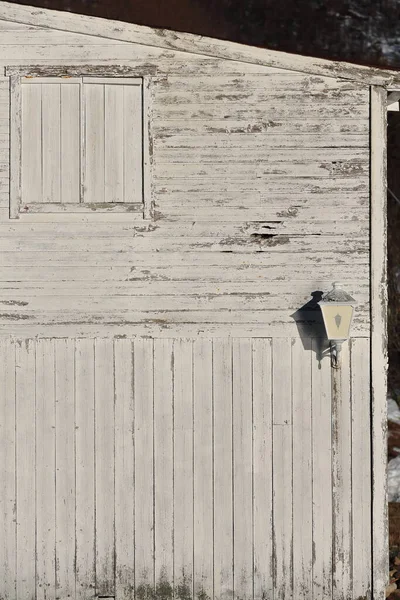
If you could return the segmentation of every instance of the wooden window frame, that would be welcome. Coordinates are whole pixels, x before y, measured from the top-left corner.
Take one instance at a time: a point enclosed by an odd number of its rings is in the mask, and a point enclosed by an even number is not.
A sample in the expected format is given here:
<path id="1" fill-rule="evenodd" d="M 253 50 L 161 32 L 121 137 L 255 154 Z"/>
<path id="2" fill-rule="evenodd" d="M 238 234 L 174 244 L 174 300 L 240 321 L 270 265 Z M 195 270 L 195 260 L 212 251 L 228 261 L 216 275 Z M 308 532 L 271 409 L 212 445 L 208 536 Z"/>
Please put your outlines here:
<path id="1" fill-rule="evenodd" d="M 151 220 L 153 215 L 151 193 L 151 172 L 152 162 L 150 152 L 152 145 L 150 96 L 151 98 L 151 79 L 149 75 L 144 75 L 137 71 L 124 68 L 114 68 L 98 66 L 87 69 L 76 67 L 37 67 L 7 67 L 4 74 L 10 78 L 10 192 L 9 219 L 22 219 L 31 221 L 56 220 L 105 220 L 111 220 L 121 218 L 125 220 Z M 91 80 L 99 82 L 102 78 L 107 83 L 123 84 L 123 80 L 134 79 L 140 79 L 142 90 L 142 138 L 143 142 L 142 163 L 142 201 L 135 203 L 105 203 L 87 204 L 83 202 L 74 204 L 59 204 L 53 203 L 31 204 L 24 210 L 22 206 L 22 116 L 21 83 L 24 78 L 33 78 L 51 82 L 75 78 L 80 78 L 83 82 Z"/>

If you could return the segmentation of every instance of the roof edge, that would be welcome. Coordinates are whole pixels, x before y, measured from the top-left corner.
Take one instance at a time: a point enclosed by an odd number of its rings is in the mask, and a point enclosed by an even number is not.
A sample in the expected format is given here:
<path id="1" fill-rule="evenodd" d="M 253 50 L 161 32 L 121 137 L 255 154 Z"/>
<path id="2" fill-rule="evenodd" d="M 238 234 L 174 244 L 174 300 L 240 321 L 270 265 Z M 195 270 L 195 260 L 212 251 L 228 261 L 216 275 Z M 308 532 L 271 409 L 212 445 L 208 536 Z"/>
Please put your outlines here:
<path id="1" fill-rule="evenodd" d="M 352 80 L 367 85 L 393 86 L 400 85 L 400 72 L 338 61 L 334 61 L 261 48 L 194 34 L 150 27 L 85 15 L 0 1 L 0 19 L 31 25 L 100 37 L 177 51 L 186 52 L 216 58 L 313 74 L 322 76 Z"/>

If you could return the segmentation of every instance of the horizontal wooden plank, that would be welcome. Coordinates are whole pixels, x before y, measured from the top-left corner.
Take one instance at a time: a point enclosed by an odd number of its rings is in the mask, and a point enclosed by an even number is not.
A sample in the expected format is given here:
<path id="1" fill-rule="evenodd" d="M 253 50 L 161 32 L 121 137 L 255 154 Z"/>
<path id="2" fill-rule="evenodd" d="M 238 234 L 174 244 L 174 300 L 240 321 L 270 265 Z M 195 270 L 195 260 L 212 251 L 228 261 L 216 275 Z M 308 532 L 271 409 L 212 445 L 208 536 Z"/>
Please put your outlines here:
<path id="1" fill-rule="evenodd" d="M 290 280 L 290 285 L 294 286 L 301 282 L 307 282 L 309 290 L 315 288 L 315 282 L 326 280 L 331 283 L 337 267 L 335 263 L 328 264 L 315 262 L 297 263 L 293 271 L 286 265 L 287 271 L 284 276 L 282 271 L 283 261 L 277 261 L 281 264 L 256 266 L 247 264 L 236 264 L 216 266 L 210 264 L 205 270 L 204 265 L 194 265 L 190 264 L 179 266 L 164 265 L 160 266 L 132 266 L 128 264 L 124 266 L 104 266 L 101 259 L 94 266 L 82 265 L 43 265 L 19 266 L 19 260 L 15 260 L 15 266 L 0 266 L 0 281 L 5 283 L 20 282 L 28 287 L 31 282 L 45 283 L 49 285 L 53 282 L 84 282 L 89 285 L 93 282 L 123 282 L 128 281 L 136 283 L 141 282 L 167 281 L 180 282 L 213 281 L 218 283 L 227 281 L 244 282 L 254 282 L 265 281 L 270 283 Z M 362 282 L 368 278 L 369 265 L 366 260 L 363 264 L 340 264 L 340 278 L 347 289 L 351 283 Z"/>
<path id="2" fill-rule="evenodd" d="M 156 137 L 172 137 L 178 135 L 193 135 L 197 140 L 201 135 L 216 134 L 271 134 L 307 134 L 313 133 L 320 134 L 343 133 L 356 135 L 361 133 L 368 134 L 369 130 L 369 118 L 341 120 L 337 119 L 325 119 L 316 115 L 302 119 L 292 114 L 283 118 L 269 117 L 260 120 L 248 117 L 244 119 L 197 120 L 187 121 L 158 120 L 153 123 L 153 131 Z"/>
<path id="3" fill-rule="evenodd" d="M 167 258 L 158 252 L 122 251 L 117 250 L 111 251 L 102 250 L 93 252 L 89 251 L 83 252 L 79 250 L 71 251 L 58 251 L 54 247 L 52 251 L 40 250 L 33 252 L 23 249 L 19 250 L 17 254 L 6 250 L 0 253 L 0 266 L 13 267 L 17 265 L 22 266 L 65 266 L 86 266 L 95 267 L 100 265 L 104 267 L 130 266 L 133 270 L 137 268 L 176 266 L 190 269 L 194 266 L 214 266 L 227 268 L 240 266 L 244 268 L 253 267 L 263 268 L 270 267 L 282 267 L 283 271 L 289 265 L 293 265 L 293 269 L 297 271 L 298 265 L 308 266 L 311 272 L 319 265 L 331 265 L 335 268 L 369 263 L 369 251 L 368 244 L 364 242 L 364 248 L 351 253 L 344 251 L 333 254 L 330 249 L 336 240 L 330 239 L 318 253 L 312 249 L 302 251 L 301 256 L 296 249 L 287 249 L 281 252 L 260 252 L 246 253 L 234 252 L 228 245 L 224 252 L 218 249 L 200 253 L 196 251 L 188 253 L 186 248 L 173 252 L 169 252 Z"/>
<path id="4" fill-rule="evenodd" d="M 225 156 L 230 156 L 233 150 L 242 151 L 247 148 L 262 150 L 269 152 L 273 149 L 288 148 L 296 149 L 319 148 L 339 148 L 347 150 L 349 148 L 369 148 L 369 138 L 368 133 L 336 132 L 326 132 L 325 136 L 318 133 L 304 133 L 288 135 L 267 131 L 259 134 L 247 133 L 214 133 L 199 135 L 180 135 L 178 129 L 176 134 L 171 136 L 158 135 L 154 141 L 154 149 L 157 156 L 161 157 L 161 151 L 172 151 L 176 153 L 189 151 L 193 152 L 206 151 L 212 152 L 216 151 L 225 152 Z"/>
<path id="5" fill-rule="evenodd" d="M 41 204 L 30 204 L 26 202 L 23 205 L 21 210 L 26 214 L 31 213 L 92 213 L 97 211 L 106 212 L 139 213 L 143 212 L 143 204 L 139 203 L 132 204 L 124 203 L 88 203 L 76 204 L 70 203 L 66 204 L 49 202 Z"/>
<path id="6" fill-rule="evenodd" d="M 155 104 L 153 108 L 153 115 L 155 120 L 178 120 L 182 122 L 189 120 L 249 120 L 253 119 L 262 122 L 270 120 L 293 117 L 294 107 L 289 103 L 276 103 L 272 101 L 261 104 L 245 106 L 241 103 L 227 105 L 223 104 L 196 104 L 186 103 L 178 106 Z M 315 102 L 305 95 L 303 101 L 295 106 L 296 118 L 316 118 L 323 112 L 325 119 L 352 119 L 368 118 L 369 106 L 367 102 L 359 104 L 344 104 L 339 101 L 332 103 Z"/>
<path id="7" fill-rule="evenodd" d="M 211 299 L 230 295 L 243 298 L 244 301 L 258 299 L 263 302 L 276 302 L 281 301 L 282 306 L 300 298 L 304 302 L 311 301 L 311 295 L 317 288 L 325 292 L 332 287 L 331 277 L 317 279 L 314 275 L 309 281 L 298 281 L 295 289 L 290 276 L 285 280 L 279 280 L 272 282 L 266 278 L 258 280 L 228 281 L 206 281 L 201 279 L 188 281 L 180 280 L 156 280 L 149 278 L 141 280 L 128 278 L 124 280 L 80 281 L 31 281 L 3 282 L 1 289 L 0 304 L 12 306 L 29 306 L 18 300 L 25 296 L 31 298 L 51 296 L 68 297 L 92 296 L 97 299 L 121 298 L 122 303 L 126 297 L 155 297 L 160 296 L 164 298 L 184 296 L 196 299 L 201 296 Z M 363 302 L 369 295 L 369 285 L 354 273 L 353 281 L 349 282 L 346 288 L 350 295 L 357 295 L 357 302 Z M 10 298 L 15 299 L 15 303 L 11 302 Z"/>
<path id="8" fill-rule="evenodd" d="M 262 207 L 272 214 L 277 213 L 281 216 L 290 216 L 291 212 L 289 209 L 309 210 L 318 208 L 326 210 L 332 207 L 364 207 L 369 205 L 369 195 L 367 191 L 362 192 L 357 186 L 353 189 L 337 191 L 326 179 L 321 181 L 321 187 L 305 186 L 301 188 L 296 187 L 297 192 L 292 192 L 290 188 L 284 191 L 273 192 L 269 189 L 249 191 L 227 190 L 222 189 L 211 194 L 204 191 L 194 191 L 190 194 L 182 190 L 176 190 L 173 195 L 165 193 L 162 189 L 158 189 L 154 194 L 157 206 L 168 212 L 168 207 L 179 206 L 184 210 L 188 207 L 201 211 L 212 206 L 223 208 L 228 207 Z M 287 213 L 279 214 L 283 211 L 290 211 Z M 228 208 L 226 212 L 228 216 Z"/>
<path id="9" fill-rule="evenodd" d="M 369 145 L 365 144 L 364 148 L 347 148 L 343 145 L 335 148 L 318 148 L 318 150 L 306 148 L 299 143 L 298 147 L 281 150 L 272 146 L 261 145 L 257 147 L 247 145 L 235 147 L 209 147 L 202 149 L 196 148 L 171 148 L 155 150 L 154 155 L 154 162 L 155 168 L 162 168 L 162 164 L 181 163 L 186 165 L 196 164 L 200 165 L 210 163 L 214 165 L 229 165 L 233 163 L 238 166 L 256 163 L 261 169 L 266 165 L 278 165 L 291 162 L 302 164 L 309 162 L 315 162 L 352 161 L 357 162 L 361 160 L 367 162 L 369 158 Z M 255 141 L 258 137 L 254 135 Z"/>
<path id="10" fill-rule="evenodd" d="M 165 106 L 196 105 L 201 105 L 226 106 L 240 102 L 244 105 L 253 106 L 274 106 L 285 103 L 289 106 L 295 106 L 301 112 L 304 106 L 310 102 L 331 104 L 339 104 L 344 107 L 363 104 L 368 106 L 369 100 L 367 88 L 360 90 L 351 90 L 337 86 L 327 89 L 315 89 L 312 84 L 305 90 L 301 84 L 291 84 L 291 89 L 277 89 L 278 82 L 274 76 L 262 77 L 264 86 L 253 89 L 247 83 L 244 76 L 236 87 L 227 88 L 219 84 L 212 90 L 189 89 L 185 91 L 176 90 L 171 82 L 168 91 L 161 92 L 157 90 L 156 101 Z"/>
<path id="11" fill-rule="evenodd" d="M 167 218 L 193 221 L 194 220 L 210 221 L 215 219 L 216 215 L 220 213 L 219 220 L 232 221 L 232 220 L 255 219 L 258 212 L 263 209 L 262 220 L 311 215 L 317 216 L 317 210 L 320 216 L 333 207 L 357 211 L 361 208 L 367 212 L 369 204 L 369 195 L 356 189 L 337 192 L 334 187 L 316 191 L 310 186 L 309 191 L 301 190 L 297 193 L 276 192 L 269 196 L 261 190 L 245 191 L 232 190 L 209 192 L 203 190 L 191 192 L 177 191 L 170 195 L 162 188 L 154 192 L 155 208 Z M 115 231 L 128 230 L 132 227 L 150 227 L 153 221 L 143 219 L 140 213 L 104 213 L 96 211 L 89 214 L 64 213 L 60 214 L 21 214 L 17 225 L 24 231 L 23 226 L 28 223 L 30 228 L 36 223 L 36 231 L 44 230 L 39 224 L 46 225 L 53 230 L 63 228 L 80 232 L 83 225 L 91 232 L 94 220 L 98 228 L 106 228 L 112 236 Z M 9 190 L 0 192 L 0 216 L 8 222 L 9 208 Z M 241 215 L 233 216 L 232 210 L 243 211 Z M 214 213 L 211 217 L 211 208 Z M 73 227 L 70 223 L 76 223 Z"/>
<path id="12" fill-rule="evenodd" d="M 55 337 L 59 338 L 75 336 L 82 337 L 115 337 L 146 336 L 163 338 L 216 337 L 225 337 L 227 332 L 226 324 L 200 323 L 132 323 L 116 323 L 111 320 L 106 324 L 90 323 L 50 323 L 43 324 L 36 322 L 29 322 L 22 320 L 15 320 L 0 324 L 1 335 L 10 335 L 14 338 L 49 337 Z M 300 324 L 285 322 L 287 323 L 251 323 L 229 324 L 229 334 L 236 337 L 269 337 L 284 338 L 288 337 L 299 338 L 303 336 L 310 337 L 310 327 L 304 328 Z M 352 334 L 360 338 L 369 338 L 370 332 L 367 322 L 355 322 L 352 328 Z"/>
<path id="13" fill-rule="evenodd" d="M 285 310 L 292 314 L 311 300 L 310 293 L 296 293 L 270 296 L 268 292 L 247 291 L 228 294 L 213 294 L 212 290 L 201 295 L 186 295 L 182 294 L 170 295 L 164 294 L 152 296 L 148 295 L 137 296 L 132 294 L 107 296 L 88 291 L 78 295 L 79 290 L 74 289 L 73 293 L 62 295 L 54 288 L 46 294 L 46 290 L 1 292 L 4 300 L 0 300 L 0 312 L 4 312 L 10 315 L 33 315 L 47 309 L 51 312 L 77 311 L 92 314 L 103 312 L 111 314 L 113 310 L 115 319 L 127 311 L 157 311 L 165 313 L 180 311 L 184 312 L 197 311 L 215 311 L 213 322 L 219 320 L 218 312 L 223 311 L 237 311 L 245 313 L 275 311 L 279 305 L 281 311 Z M 358 299 L 357 309 L 359 313 L 364 313 L 368 310 L 367 293 L 363 296 L 358 289 Z M 258 314 L 259 321 L 263 321 L 263 316 Z"/>
<path id="14" fill-rule="evenodd" d="M 98 224 L 103 223 L 125 225 L 129 223 L 139 224 L 142 226 L 150 221 L 143 219 L 143 212 L 133 212 L 129 213 L 125 212 L 104 212 L 94 211 L 96 212 L 72 213 L 59 212 L 57 213 L 22 213 L 18 215 L 18 219 L 11 222 L 20 224 L 25 223 L 45 223 L 52 224 L 59 223 L 65 224 L 88 223 L 93 227 L 94 223 Z M 10 223 L 9 216 L 9 199 L 7 193 L 7 199 L 0 201 L 0 223 Z"/>
<path id="15" fill-rule="evenodd" d="M 60 236 L 119 237 L 124 238 L 145 234 L 152 237 L 217 237 L 236 236 L 240 238 L 246 235 L 250 236 L 255 233 L 275 234 L 290 231 L 294 233 L 308 235 L 313 228 L 314 232 L 321 231 L 328 235 L 338 234 L 343 235 L 348 231 L 354 231 L 360 227 L 365 228 L 369 221 L 369 206 L 352 206 L 348 204 L 340 204 L 336 206 L 324 207 L 323 211 L 317 205 L 312 207 L 291 205 L 276 207 L 267 205 L 263 206 L 201 206 L 197 209 L 192 207 L 165 206 L 162 219 L 160 212 L 156 212 L 157 221 L 148 223 L 81 223 L 72 224 L 59 222 L 55 223 L 38 223 L 14 222 L 0 224 L 0 235 L 7 238 L 22 234 L 26 235 L 27 239 L 38 236 L 43 237 L 56 235 Z M 345 208 L 348 210 L 340 212 L 339 208 Z M 339 225 L 345 228 L 341 232 Z"/>
<path id="16" fill-rule="evenodd" d="M 156 227 L 161 229 L 165 220 L 195 222 L 193 221 L 260 221 L 275 220 L 284 221 L 288 219 L 330 221 L 339 215 L 342 220 L 362 218 L 369 213 L 369 195 L 356 191 L 344 191 L 338 195 L 333 188 L 330 193 L 320 195 L 307 192 L 296 194 L 275 194 L 270 198 L 260 191 L 244 192 L 235 191 L 210 193 L 200 192 L 189 194 L 180 191 L 170 195 L 163 193 L 155 195 L 156 221 L 148 221 L 141 219 L 141 213 L 91 213 L 85 217 L 68 213 L 59 214 L 54 216 L 47 214 L 22 214 L 18 221 L 8 221 L 9 196 L 7 192 L 0 192 L 0 213 L 6 222 L 0 225 L 0 232 L 73 232 L 77 234 L 84 232 L 89 234 L 128 235 L 132 232 L 152 231 Z M 158 222 L 162 215 L 164 221 Z"/>
<path id="17" fill-rule="evenodd" d="M 35 252 L 80 251 L 83 246 L 86 252 L 100 252 L 105 251 L 124 252 L 171 252 L 182 251 L 189 252 L 234 251 L 248 253 L 264 251 L 270 253 L 299 252 L 326 252 L 327 248 L 335 247 L 336 254 L 344 253 L 348 255 L 354 252 L 364 252 L 369 250 L 369 239 L 365 237 L 330 236 L 309 235 L 305 236 L 294 236 L 278 235 L 272 238 L 253 237 L 249 235 L 240 237 L 222 237 L 218 240 L 214 237 L 158 237 L 141 234 L 140 236 L 129 238 L 122 237 L 116 238 L 110 238 L 105 236 L 87 237 L 82 236 L 78 239 L 72 235 L 41 237 L 14 236 L 9 238 L 0 238 L 0 252 Z"/>
<path id="18" fill-rule="evenodd" d="M 111 43 L 106 42 L 102 44 L 87 44 L 77 43 L 70 46 L 65 39 L 64 43 L 59 43 L 51 46 L 51 55 L 53 63 L 60 60 L 75 61 L 75 59 L 79 59 L 87 61 L 112 60 L 129 60 L 132 56 L 132 44 Z M 20 45 L 14 44 L 4 45 L 1 49 L 1 53 L 2 61 L 15 62 L 15 59 L 34 61 L 39 61 L 42 59 L 48 59 L 49 53 L 49 46 L 42 43 L 32 45 Z M 163 68 L 168 71 L 167 64 L 170 63 L 176 53 L 172 52 L 168 52 L 164 53 L 165 61 L 163 60 L 163 52 L 158 49 L 154 52 L 151 48 L 145 48 L 145 50 L 139 46 L 135 46 L 134 52 L 138 57 L 146 55 L 150 61 L 154 56 L 160 60 L 159 71 Z M 207 63 L 207 59 L 196 60 L 194 57 L 193 63 Z M 238 66 L 235 71 L 239 71 Z M 215 60 L 215 62 L 224 62 Z"/>
<path id="19" fill-rule="evenodd" d="M 273 68 L 249 64 L 244 66 L 238 63 L 193 55 L 189 61 L 187 55 L 170 51 L 161 51 L 155 48 L 136 46 L 133 55 L 130 47 L 130 56 L 126 57 L 126 52 L 116 60 L 115 52 L 106 52 L 107 46 L 95 46 L 90 49 L 92 53 L 95 49 L 104 48 L 96 61 L 95 57 L 89 58 L 85 50 L 91 47 L 76 47 L 69 57 L 65 47 L 56 61 L 48 56 L 48 46 L 46 58 L 44 53 L 45 46 L 28 46 L 29 50 L 34 49 L 34 55 L 29 57 L 29 65 L 27 65 L 27 57 L 17 54 L 11 59 L 4 60 L 0 57 L 0 67 L 6 69 L 9 75 L 14 73 L 35 71 L 36 75 L 60 74 L 60 68 L 69 75 L 79 75 L 83 72 L 99 75 L 107 69 L 111 72 L 116 70 L 120 76 L 141 76 L 145 74 L 165 78 L 175 74 L 193 76 L 227 74 L 240 77 L 248 73 L 258 74 L 276 72 Z M 121 47 L 113 45 L 107 48 L 121 48 Z M 40 56 L 36 55 L 39 47 Z"/>
<path id="20" fill-rule="evenodd" d="M 41 310 L 29 311 L 24 309 L 19 312 L 0 311 L 0 325 L 12 322 L 16 323 L 20 322 L 45 325 L 62 324 L 81 324 L 125 325 L 144 324 L 150 327 L 154 324 L 172 327 L 177 324 L 221 324 L 257 324 L 265 326 L 269 324 L 282 326 L 285 331 L 294 331 L 295 327 L 286 327 L 290 325 L 297 326 L 295 320 L 290 317 L 287 310 L 222 310 L 190 310 L 118 311 L 117 315 L 115 309 L 109 311 L 103 310 L 89 312 L 73 310 L 51 310 L 47 306 Z M 363 311 L 359 311 L 354 318 L 352 328 L 353 335 L 358 335 L 360 331 L 367 333 L 369 320 L 367 306 Z M 316 335 L 321 335 L 321 327 L 315 327 Z M 313 330 L 311 322 L 307 320 L 308 331 Z M 302 318 L 299 325 L 303 327 L 304 318 Z M 235 335 L 232 330 L 231 335 Z"/>
<path id="21" fill-rule="evenodd" d="M 193 79 L 188 79 L 178 74 L 172 74 L 157 84 L 157 89 L 166 93 L 214 93 L 221 88 L 221 94 L 237 91 L 264 89 L 269 86 L 275 92 L 297 93 L 299 89 L 305 93 L 319 93 L 329 91 L 345 92 L 355 90 L 362 90 L 368 95 L 368 87 L 357 82 L 353 81 L 328 77 L 315 76 L 297 72 L 283 71 L 276 68 L 265 73 L 252 74 L 246 72 L 247 66 L 243 66 L 243 73 L 241 77 L 221 74 L 220 76 L 200 76 Z"/>
<path id="22" fill-rule="evenodd" d="M 192 214 L 190 206 L 184 210 L 177 207 L 169 207 L 163 212 L 157 210 L 156 214 L 158 219 L 154 237 L 163 236 L 169 231 L 173 237 L 186 226 L 186 231 L 182 231 L 182 237 L 195 235 L 216 236 L 241 236 L 246 233 L 250 236 L 259 236 L 264 234 L 307 235 L 334 235 L 352 234 L 359 236 L 368 234 L 369 226 L 368 214 L 366 210 L 359 211 L 359 207 L 346 207 L 348 214 L 342 212 L 338 218 L 331 214 L 326 215 L 323 221 L 317 218 L 322 216 L 308 210 L 311 216 L 307 221 L 307 212 L 303 215 L 300 209 L 296 217 L 296 207 L 291 207 L 287 210 L 275 211 L 274 215 L 267 209 L 251 207 L 230 207 L 229 221 L 226 220 L 227 208 L 210 207 L 194 209 Z M 170 218 L 175 217 L 176 221 L 163 221 L 162 214 Z M 248 221 L 243 221 L 244 216 Z M 214 221 L 211 225 L 210 218 Z"/>
<path id="23" fill-rule="evenodd" d="M 307 194 L 305 193 L 322 195 L 331 192 L 336 193 L 354 191 L 364 194 L 369 191 L 370 183 L 366 174 L 361 177 L 316 177 L 294 177 L 290 178 L 273 175 L 252 179 L 249 177 L 244 180 L 227 178 L 224 182 L 219 178 L 212 179 L 205 176 L 191 179 L 176 178 L 178 179 L 160 178 L 154 182 L 154 196 L 168 195 L 173 196 L 180 193 L 188 195 L 210 193 L 208 194 L 238 192 L 265 192 L 267 188 L 269 198 L 274 194 L 284 194 L 295 197 L 296 193 Z"/>
<path id="24" fill-rule="evenodd" d="M 282 184 L 291 185 L 284 179 L 296 177 L 309 177 L 326 178 L 334 176 L 355 178 L 367 180 L 369 172 L 369 160 L 365 158 L 326 160 L 319 160 L 316 156 L 313 160 L 307 161 L 287 159 L 287 162 L 272 163 L 252 161 L 248 164 L 236 164 L 227 160 L 223 163 L 203 163 L 191 164 L 170 163 L 156 164 L 154 171 L 154 178 L 156 182 L 171 181 L 183 179 L 187 180 L 204 178 L 208 181 L 213 180 L 246 181 L 251 181 L 255 178 L 260 179 L 262 184 L 267 188 L 269 175 L 279 175 L 282 179 Z"/>
<path id="25" fill-rule="evenodd" d="M 319 221 L 313 217 L 310 221 L 302 219 L 286 218 L 276 221 L 263 220 L 266 211 L 248 209 L 248 211 L 232 209 L 231 222 L 225 222 L 225 215 L 219 210 L 210 208 L 208 218 L 214 218 L 213 232 L 221 231 L 216 236 L 228 235 L 233 239 L 247 233 L 251 239 L 270 239 L 273 244 L 273 236 L 285 235 L 290 236 L 307 235 L 344 235 L 367 236 L 369 231 L 369 221 L 367 216 L 364 212 L 359 218 L 355 214 L 353 219 L 347 219 L 344 214 L 341 218 L 331 218 L 327 217 L 325 221 Z M 192 231 L 201 231 L 201 218 L 197 221 L 187 225 L 187 234 L 191 235 Z M 170 229 L 172 235 L 176 231 L 174 227 L 166 229 L 161 227 L 159 232 L 162 236 Z M 211 229 L 208 225 L 204 230 L 204 235 L 212 235 Z M 249 221 L 243 224 L 243 211 L 249 216 Z M 187 211 L 187 218 L 190 219 L 190 211 Z M 352 213 L 351 208 L 349 208 L 350 216 Z M 216 225 L 221 225 L 220 230 Z M 202 224 L 206 224 L 206 218 Z"/>

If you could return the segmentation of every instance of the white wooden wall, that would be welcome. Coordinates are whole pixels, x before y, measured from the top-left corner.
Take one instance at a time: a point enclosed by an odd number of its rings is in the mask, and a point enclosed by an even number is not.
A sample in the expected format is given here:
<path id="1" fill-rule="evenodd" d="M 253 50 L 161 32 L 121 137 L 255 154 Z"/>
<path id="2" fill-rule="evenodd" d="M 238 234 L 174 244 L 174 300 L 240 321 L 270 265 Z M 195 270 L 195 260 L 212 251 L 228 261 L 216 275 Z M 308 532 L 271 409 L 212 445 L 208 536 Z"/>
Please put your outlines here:
<path id="1" fill-rule="evenodd" d="M 101 597 L 169 600 L 172 592 L 182 600 L 283 600 L 363 599 L 370 588 L 371 566 L 370 550 L 369 341 L 369 89 L 362 84 L 93 37 L 2 22 L 0 26 L 0 309 L 0 599 L 7 600 Z M 116 64 L 151 78 L 151 193 L 155 211 L 151 222 L 135 222 L 123 214 L 97 214 L 94 221 L 72 215 L 32 215 L 32 220 L 9 221 L 9 82 L 1 70 L 8 66 L 111 66 Z M 330 359 L 317 360 L 315 333 L 296 311 L 311 299 L 310 292 L 329 289 L 338 277 L 358 302 L 350 350 L 344 349 L 343 404 L 332 407 Z"/>
<path id="2" fill-rule="evenodd" d="M 149 224 L 129 222 L 126 215 L 97 215 L 100 221 L 71 223 L 72 217 L 65 214 L 48 221 L 44 215 L 33 215 L 38 222 L 9 221 L 9 80 L 0 76 L 0 328 L 5 333 L 24 335 L 49 335 L 141 333 L 170 336 L 172 331 L 187 335 L 217 334 L 232 330 L 238 335 L 299 336 L 293 313 L 310 299 L 310 291 L 329 289 L 338 276 L 359 303 L 354 324 L 355 335 L 369 335 L 369 88 L 357 83 L 133 44 L 3 22 L 0 26 L 0 67 L 24 65 L 127 66 L 138 75 L 149 74 L 152 90 L 152 161 L 151 192 L 157 217 Z"/>
<path id="3" fill-rule="evenodd" d="M 319 363 L 314 352 L 305 349 L 300 339 L 227 338 L 201 339 L 42 339 L 14 341 L 2 338 L 0 345 L 0 597 L 5 600 L 72 598 L 86 599 L 101 595 L 125 599 L 161 598 L 200 599 L 359 599 L 370 589 L 370 511 L 369 418 L 369 341 L 359 337 L 344 347 L 342 383 L 344 400 L 338 410 L 338 438 L 332 439 L 331 365 L 327 357 Z"/>

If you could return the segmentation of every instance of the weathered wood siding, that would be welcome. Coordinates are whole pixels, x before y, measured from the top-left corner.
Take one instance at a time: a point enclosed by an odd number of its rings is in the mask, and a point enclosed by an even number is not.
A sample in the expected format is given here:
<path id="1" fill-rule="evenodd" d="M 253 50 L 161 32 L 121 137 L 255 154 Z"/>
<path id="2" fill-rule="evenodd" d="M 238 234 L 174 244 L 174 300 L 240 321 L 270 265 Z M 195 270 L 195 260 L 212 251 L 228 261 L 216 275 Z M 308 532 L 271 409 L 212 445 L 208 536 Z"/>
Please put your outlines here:
<path id="1" fill-rule="evenodd" d="M 299 339 L 234 338 L 136 339 L 87 338 L 4 340 L 0 341 L 0 426 L 1 430 L 0 491 L 0 595 L 3 600 L 73 598 L 85 600 L 101 595 L 124 600 L 158 598 L 243 600 L 361 598 L 370 590 L 370 486 L 369 397 L 369 344 L 366 338 L 355 339 L 343 349 L 342 402 L 336 405 L 332 397 L 330 358 L 318 359 L 321 340 L 308 340 L 311 350 Z M 332 414 L 337 424 L 332 433 Z"/>
<path id="2" fill-rule="evenodd" d="M 9 79 L 0 77 L 0 331 L 21 335 L 142 333 L 159 335 L 233 332 L 238 335 L 299 336 L 295 312 L 311 299 L 311 291 L 328 289 L 338 276 L 359 303 L 354 322 L 354 334 L 369 336 L 369 89 L 361 84 L 203 56 L 1 22 L 0 67 L 24 65 L 95 66 L 119 64 L 138 76 L 149 75 L 151 82 L 152 143 L 151 192 L 155 214 L 151 222 L 132 223 L 126 215 L 97 214 L 98 222 L 73 222 L 74 215 L 31 215 L 35 222 L 9 220 Z"/>
<path id="3" fill-rule="evenodd" d="M 371 588 L 370 535 L 369 294 L 369 88 L 363 84 L 102 38 L 0 22 L 0 467 L 0 597 L 5 600 L 112 597 L 167 600 L 173 594 L 183 600 L 308 600 L 364 598 Z M 133 77 L 146 76 L 149 87 L 152 219 L 138 220 L 136 215 L 97 212 L 92 215 L 38 213 L 9 220 L 10 84 L 3 68 L 36 65 L 38 74 L 52 65 L 72 75 L 114 66 Z M 358 302 L 350 344 L 344 347 L 342 380 L 334 383 L 311 299 L 314 292 L 326 291 L 338 277 Z M 342 389 L 341 403 L 332 395 L 333 383 Z"/>

